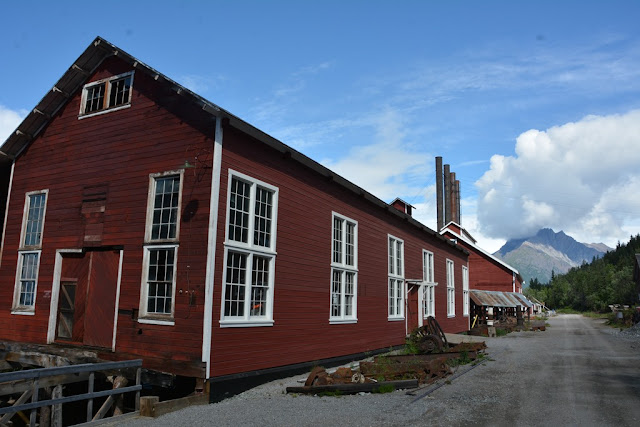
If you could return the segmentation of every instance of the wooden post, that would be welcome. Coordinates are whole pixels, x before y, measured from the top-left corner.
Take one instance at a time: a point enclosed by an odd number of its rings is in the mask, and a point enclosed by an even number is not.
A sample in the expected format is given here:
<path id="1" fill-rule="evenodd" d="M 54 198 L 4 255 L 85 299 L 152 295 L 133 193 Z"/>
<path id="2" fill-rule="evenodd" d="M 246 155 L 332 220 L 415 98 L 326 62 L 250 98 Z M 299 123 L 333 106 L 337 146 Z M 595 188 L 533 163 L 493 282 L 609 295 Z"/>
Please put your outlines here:
<path id="1" fill-rule="evenodd" d="M 52 405 L 51 423 L 51 427 L 63 427 L 62 420 L 62 404 L 58 404 L 56 405 Z M 62 385 L 57 385 L 53 390 L 52 395 L 52 399 L 55 399 L 63 397 L 63 389 Z"/>
<path id="2" fill-rule="evenodd" d="M 35 378 L 33 382 L 32 397 L 32 403 L 34 403 L 38 402 L 39 394 L 39 379 Z M 37 419 L 37 409 L 32 409 L 30 413 L 30 427 L 35 427 Z"/>
<path id="3" fill-rule="evenodd" d="M 137 391 L 135 395 L 135 410 L 138 411 L 140 410 L 140 391 Z M 140 385 L 141 383 L 141 368 L 136 369 L 136 385 Z"/>
<path id="4" fill-rule="evenodd" d="M 87 422 L 91 422 L 93 415 L 93 400 L 91 397 L 87 402 Z M 89 376 L 88 383 L 88 393 L 93 393 L 94 389 L 95 373 L 91 372 Z"/>
<path id="5" fill-rule="evenodd" d="M 124 412 L 124 398 L 123 394 L 119 394 L 114 397 L 115 401 L 115 405 L 113 415 L 114 416 L 122 415 Z M 123 376 L 119 376 L 115 378 L 113 387 L 114 389 L 126 387 L 129 381 Z"/>
<path id="6" fill-rule="evenodd" d="M 159 401 L 159 396 L 145 396 L 140 398 L 140 415 L 147 417 L 153 417 L 155 410 L 155 406 Z"/>
<path id="7" fill-rule="evenodd" d="M 50 427 L 51 421 L 51 406 L 44 406 L 40 408 L 40 418 L 39 427 Z M 42 390 L 46 401 L 51 398 L 51 387 L 44 387 Z"/>

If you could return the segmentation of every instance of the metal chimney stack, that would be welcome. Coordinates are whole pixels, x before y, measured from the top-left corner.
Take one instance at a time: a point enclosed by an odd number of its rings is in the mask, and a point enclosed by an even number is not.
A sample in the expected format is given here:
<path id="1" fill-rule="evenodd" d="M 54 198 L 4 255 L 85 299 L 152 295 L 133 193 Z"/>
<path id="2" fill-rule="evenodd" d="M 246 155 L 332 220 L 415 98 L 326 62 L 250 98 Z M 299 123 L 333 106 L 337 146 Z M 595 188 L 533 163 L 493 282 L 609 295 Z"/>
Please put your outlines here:
<path id="1" fill-rule="evenodd" d="M 444 214 L 443 210 L 444 208 L 443 203 L 444 203 L 443 199 L 444 195 L 443 182 L 444 179 L 443 174 L 443 170 L 442 157 L 436 157 L 436 184 L 437 206 L 437 231 L 443 230 L 444 224 Z"/>
<path id="2" fill-rule="evenodd" d="M 444 225 L 447 225 L 451 220 L 451 180 L 450 165 L 446 164 L 444 166 Z"/>
<path id="3" fill-rule="evenodd" d="M 460 181 L 456 179 L 456 174 L 450 171 L 450 165 L 445 164 L 443 169 L 442 158 L 438 156 L 436 159 L 436 185 L 437 207 L 437 223 L 438 231 L 442 230 L 449 222 L 454 222 L 461 225 L 461 192 Z"/>

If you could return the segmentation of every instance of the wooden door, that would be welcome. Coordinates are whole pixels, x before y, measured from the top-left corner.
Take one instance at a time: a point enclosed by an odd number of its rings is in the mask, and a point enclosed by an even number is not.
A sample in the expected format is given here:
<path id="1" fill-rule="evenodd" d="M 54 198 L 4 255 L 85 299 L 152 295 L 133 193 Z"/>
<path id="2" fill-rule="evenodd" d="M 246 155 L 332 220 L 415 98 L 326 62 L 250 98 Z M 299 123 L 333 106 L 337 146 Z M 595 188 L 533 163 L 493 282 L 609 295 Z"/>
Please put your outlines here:
<path id="1" fill-rule="evenodd" d="M 119 259 L 119 251 L 89 251 L 84 253 L 65 254 L 63 258 L 60 285 L 60 294 L 58 306 L 58 317 L 56 338 L 60 341 L 64 341 L 88 346 L 110 348 L 112 345 Z"/>
<path id="2" fill-rule="evenodd" d="M 91 259 L 88 292 L 87 292 L 83 342 L 85 345 L 110 348 L 112 344 L 114 325 L 119 258 L 119 251 L 96 251 L 91 253 Z"/>

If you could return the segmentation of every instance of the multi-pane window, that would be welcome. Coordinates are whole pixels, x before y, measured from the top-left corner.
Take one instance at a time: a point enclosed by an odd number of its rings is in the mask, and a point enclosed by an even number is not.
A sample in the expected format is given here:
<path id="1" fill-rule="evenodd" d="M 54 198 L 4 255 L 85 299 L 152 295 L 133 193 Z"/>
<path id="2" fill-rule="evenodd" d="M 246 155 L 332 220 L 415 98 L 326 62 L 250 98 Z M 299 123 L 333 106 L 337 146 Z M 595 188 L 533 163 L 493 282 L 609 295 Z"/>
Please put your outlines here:
<path id="1" fill-rule="evenodd" d="M 175 261 L 176 247 L 167 247 L 157 248 L 153 247 L 148 249 L 148 261 L 147 284 L 148 288 L 147 309 L 147 314 L 157 314 L 168 315 L 172 314 L 175 277 L 175 270 L 176 266 Z"/>
<path id="2" fill-rule="evenodd" d="M 270 298 L 270 286 L 272 258 L 252 253 L 245 253 L 228 250 L 227 254 L 224 313 L 224 318 L 264 318 L 268 314 L 267 310 Z"/>
<path id="3" fill-rule="evenodd" d="M 447 277 L 447 314 L 451 317 L 455 316 L 455 291 L 454 268 L 454 263 L 452 260 L 446 259 Z"/>
<path id="4" fill-rule="evenodd" d="M 110 81 L 110 87 L 109 108 L 118 106 L 123 105 L 129 102 L 131 89 L 132 75 L 128 75 L 128 76 Z"/>
<path id="5" fill-rule="evenodd" d="M 261 248 L 272 248 L 273 244 L 272 236 L 274 232 L 274 196 L 276 192 L 273 188 L 253 182 L 239 176 L 232 176 L 230 180 L 227 240 Z"/>
<path id="6" fill-rule="evenodd" d="M 390 235 L 388 237 L 388 252 L 389 256 L 388 267 L 388 318 L 403 318 L 404 314 L 404 252 L 403 241 Z"/>
<path id="7" fill-rule="evenodd" d="M 100 83 L 86 88 L 86 99 L 84 113 L 89 113 L 97 111 L 104 109 L 104 103 L 105 95 L 106 83 Z"/>
<path id="8" fill-rule="evenodd" d="M 182 171 L 153 174 L 149 176 L 149 189 L 144 254 L 143 275 L 140 308 L 140 317 L 142 322 L 157 322 L 161 323 L 172 322 L 175 304 L 176 277 L 180 214 Z"/>
<path id="9" fill-rule="evenodd" d="M 434 297 L 435 285 L 432 283 L 428 284 L 422 284 L 422 310 L 424 319 L 430 316 L 435 317 L 435 301 Z"/>
<path id="10" fill-rule="evenodd" d="M 13 311 L 33 313 L 35 306 L 35 300 L 40 256 L 48 190 L 26 193 L 20 244 L 18 255 L 18 260 L 14 293 Z"/>
<path id="11" fill-rule="evenodd" d="M 85 115 L 111 109 L 131 104 L 131 90 L 133 79 L 133 72 L 127 73 L 105 79 L 85 85 L 83 93 L 83 100 L 81 106 L 80 115 Z"/>
<path id="12" fill-rule="evenodd" d="M 434 294 L 435 290 L 434 269 L 434 253 L 424 250 L 423 251 L 423 273 L 422 296 L 422 313 L 424 318 L 431 316 L 435 316 L 435 303 Z"/>
<path id="13" fill-rule="evenodd" d="M 154 178 L 154 200 L 150 240 L 168 240 L 175 239 L 177 235 L 180 195 L 180 175 L 168 175 Z"/>
<path id="14" fill-rule="evenodd" d="M 222 301 L 221 326 L 260 326 L 273 324 L 273 293 L 275 254 L 275 242 L 277 199 L 277 188 L 230 170 L 228 192 L 227 223 L 227 232 L 225 244 L 226 260 Z"/>
<path id="15" fill-rule="evenodd" d="M 35 302 L 35 291 L 38 272 L 39 256 L 39 252 L 23 252 L 20 254 L 19 281 L 20 284 L 19 289 L 20 289 L 18 305 L 22 307 L 32 307 Z"/>
<path id="16" fill-rule="evenodd" d="M 332 217 L 333 221 L 332 228 L 331 288 L 330 321 L 337 324 L 343 321 L 356 321 L 357 315 L 357 222 L 334 212 Z"/>
<path id="17" fill-rule="evenodd" d="M 434 277 L 434 253 L 424 250 L 423 251 L 423 282 L 431 283 L 435 282 Z"/>
<path id="18" fill-rule="evenodd" d="M 463 316 L 469 316 L 469 272 L 468 267 L 464 266 L 462 268 L 463 294 Z"/>

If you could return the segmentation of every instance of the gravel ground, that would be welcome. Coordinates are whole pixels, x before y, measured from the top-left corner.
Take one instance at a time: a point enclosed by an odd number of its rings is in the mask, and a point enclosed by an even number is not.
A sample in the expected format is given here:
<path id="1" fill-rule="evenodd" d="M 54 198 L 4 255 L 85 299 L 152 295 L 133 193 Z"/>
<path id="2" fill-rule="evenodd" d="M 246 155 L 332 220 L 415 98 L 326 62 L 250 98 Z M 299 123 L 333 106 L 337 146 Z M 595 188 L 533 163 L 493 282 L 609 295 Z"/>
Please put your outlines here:
<path id="1" fill-rule="evenodd" d="M 297 376 L 270 382 L 218 403 L 188 408 L 153 419 L 140 417 L 126 421 L 126 426 L 203 426 L 207 425 L 292 426 L 331 425 L 349 426 L 486 425 L 640 425 L 640 356 L 640 327 L 622 332 L 603 326 L 601 321 L 574 315 L 562 315 L 548 320 L 551 325 L 545 332 L 517 332 L 504 337 L 486 339 L 488 359 L 479 365 L 462 367 L 452 377 L 411 393 L 401 390 L 386 394 L 370 394 L 323 397 L 285 394 L 285 387 L 298 385 L 306 376 Z"/>

